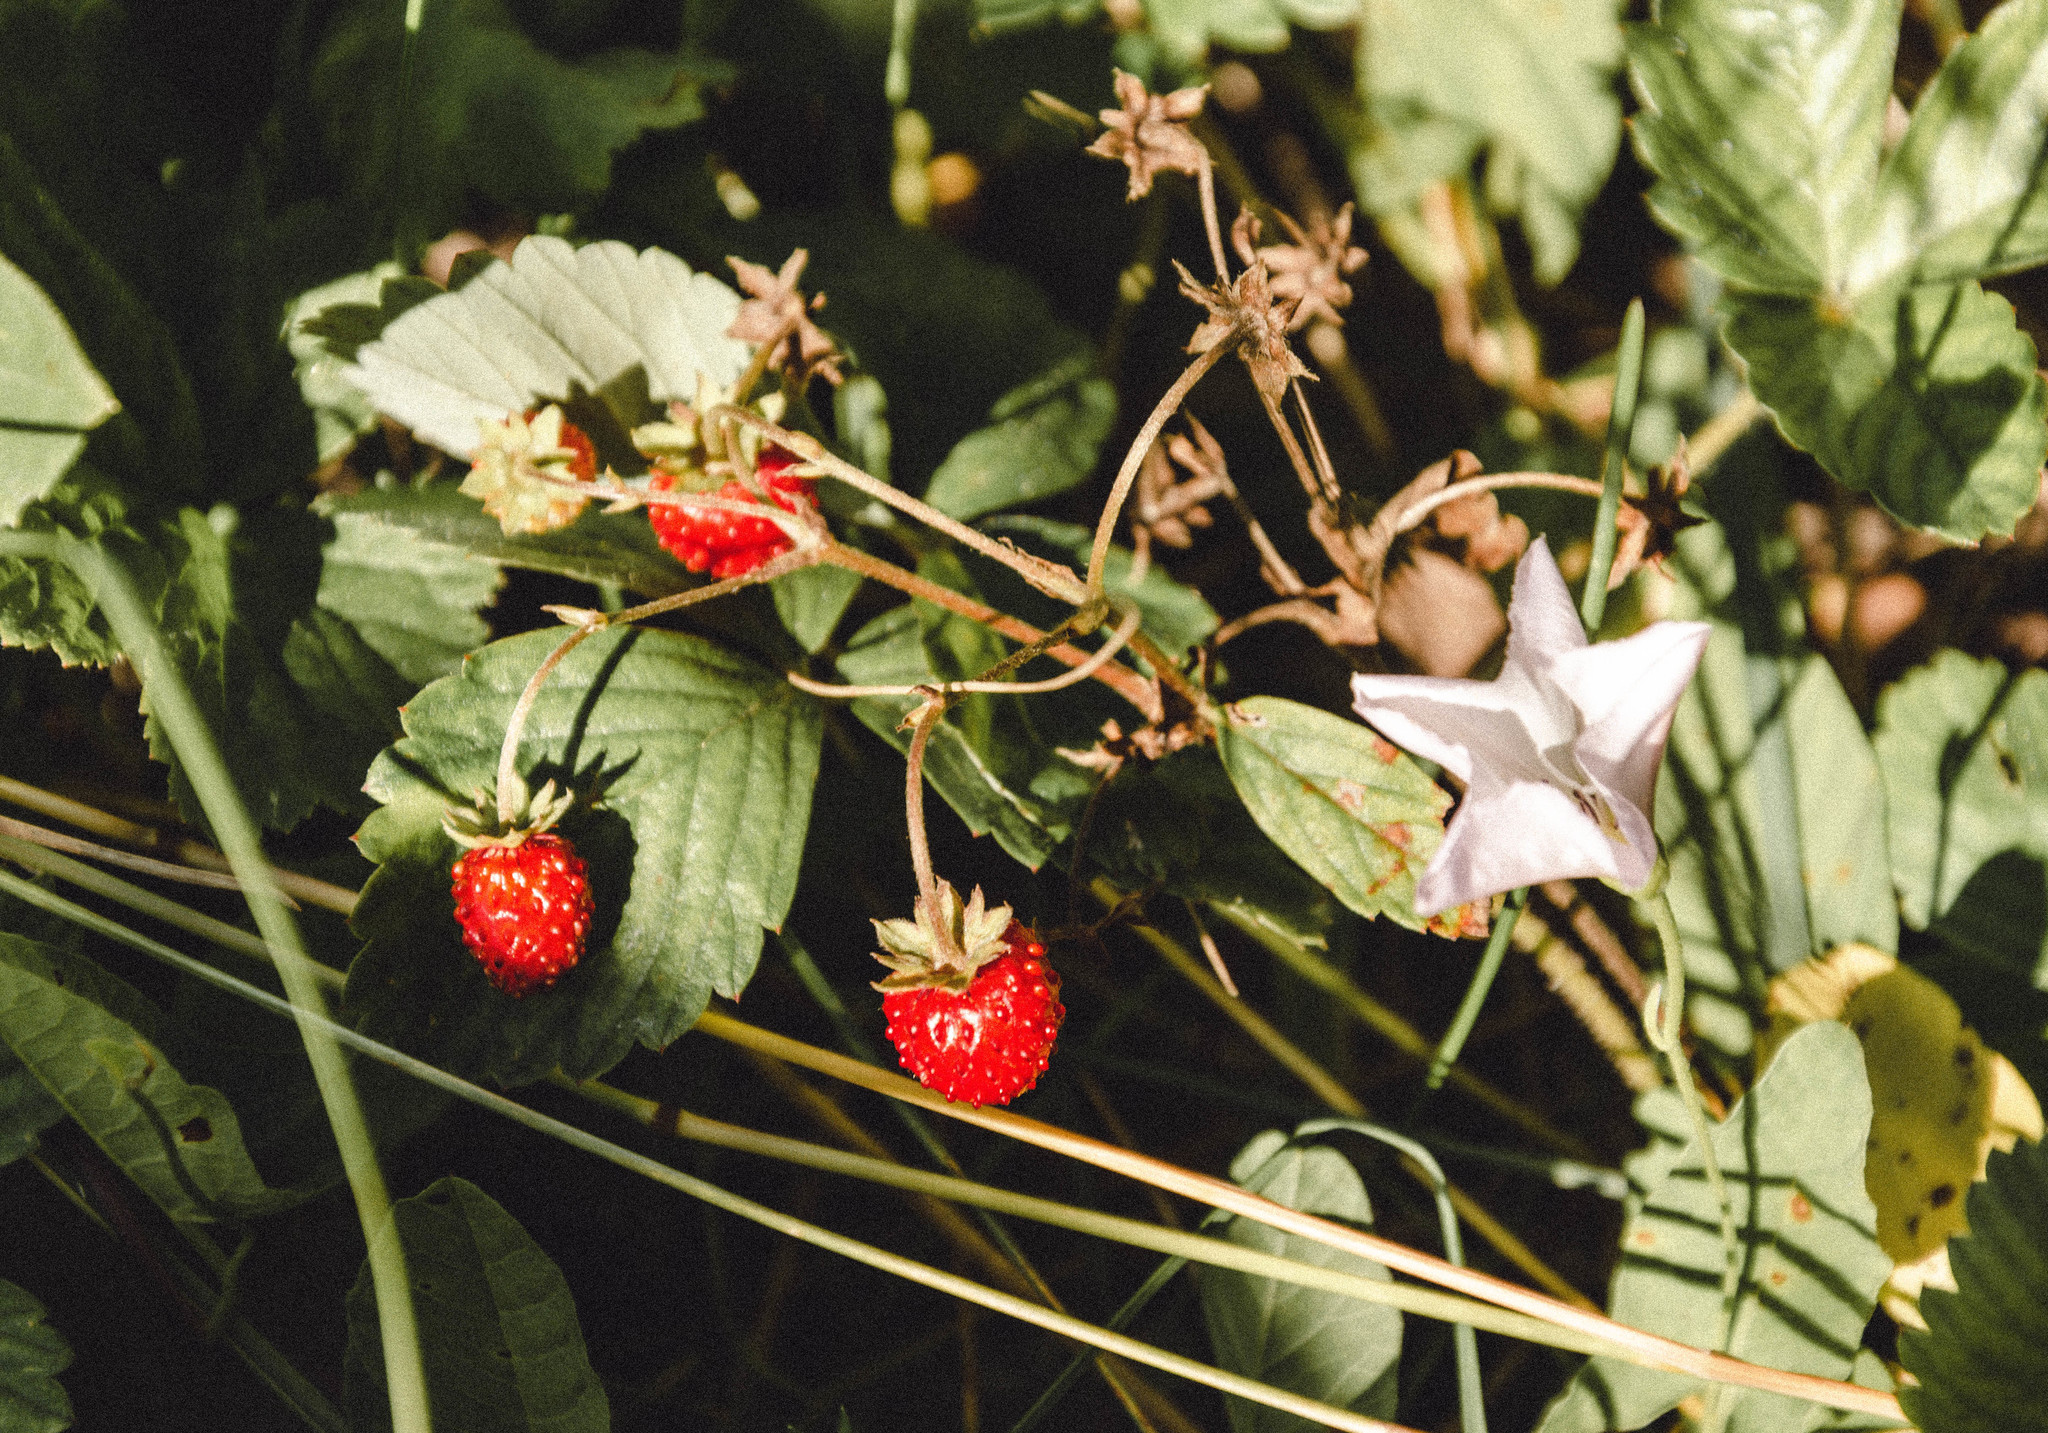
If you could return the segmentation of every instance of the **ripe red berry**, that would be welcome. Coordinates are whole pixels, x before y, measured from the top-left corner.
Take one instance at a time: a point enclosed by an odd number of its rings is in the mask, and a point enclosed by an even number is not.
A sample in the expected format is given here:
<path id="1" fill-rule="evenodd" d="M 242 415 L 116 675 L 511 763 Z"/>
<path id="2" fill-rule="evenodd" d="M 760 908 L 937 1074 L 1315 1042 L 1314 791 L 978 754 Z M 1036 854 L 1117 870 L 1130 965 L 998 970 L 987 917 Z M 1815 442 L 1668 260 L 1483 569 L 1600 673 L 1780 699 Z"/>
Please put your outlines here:
<path id="1" fill-rule="evenodd" d="M 771 520 L 723 511 L 650 504 L 647 515 L 661 545 L 694 572 L 708 571 L 720 580 L 743 575 L 794 546 L 786 533 Z M 764 446 L 757 463 L 757 475 L 780 508 L 794 513 L 793 499 L 814 500 L 815 481 L 785 474 L 802 460 L 776 445 Z M 734 478 L 717 490 L 717 497 L 745 502 L 755 497 L 747 486 Z M 672 491 L 677 476 L 657 468 L 649 485 L 656 491 Z"/>
<path id="2" fill-rule="evenodd" d="M 565 418 L 562 422 L 558 441 L 561 447 L 571 450 L 574 455 L 570 461 L 571 475 L 578 481 L 593 481 L 597 473 L 597 458 L 593 444 L 582 429 Z"/>
<path id="3" fill-rule="evenodd" d="M 882 999 L 889 1037 L 905 1067 L 923 1084 L 952 1100 L 979 1105 L 1004 1104 L 1033 1087 L 1045 1069 L 1065 1012 L 1058 998 L 1060 978 L 1045 960 L 1045 950 L 1022 923 L 1012 920 L 1001 937 L 1005 951 L 977 969 L 964 993 L 936 985 L 887 991 Z"/>
<path id="4" fill-rule="evenodd" d="M 510 845 L 495 841 L 473 847 L 454 863 L 453 892 L 464 941 L 494 985 L 515 998 L 550 985 L 580 959 L 594 910 L 585 865 L 568 840 L 552 832 L 540 832 Z"/>

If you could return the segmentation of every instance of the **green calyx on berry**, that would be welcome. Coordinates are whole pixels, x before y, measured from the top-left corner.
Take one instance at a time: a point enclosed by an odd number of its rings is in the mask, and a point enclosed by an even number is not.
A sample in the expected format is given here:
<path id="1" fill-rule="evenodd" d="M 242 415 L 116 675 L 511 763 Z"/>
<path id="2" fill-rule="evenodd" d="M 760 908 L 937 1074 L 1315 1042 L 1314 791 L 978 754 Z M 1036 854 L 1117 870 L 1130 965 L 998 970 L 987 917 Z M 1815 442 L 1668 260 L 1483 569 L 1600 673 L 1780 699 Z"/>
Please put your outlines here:
<path id="1" fill-rule="evenodd" d="M 482 439 L 471 455 L 471 467 L 459 491 L 481 501 L 486 513 L 497 519 L 506 535 L 536 534 L 556 530 L 575 520 L 590 499 L 565 491 L 558 484 L 570 482 L 590 483 L 596 476 L 595 453 L 587 437 L 565 418 L 559 405 L 549 404 L 536 412 L 509 415 L 503 422 L 481 421 Z"/>
<path id="2" fill-rule="evenodd" d="M 524 781 L 514 775 L 508 804 L 481 788 L 474 792 L 474 807 L 450 808 L 444 815 L 442 824 L 447 836 L 469 851 L 484 846 L 515 846 L 553 827 L 574 803 L 573 791 L 557 791 L 554 780 L 547 781 L 538 792 L 529 792 Z"/>
<path id="3" fill-rule="evenodd" d="M 1009 905 L 988 908 L 979 886 L 965 903 L 950 882 L 940 880 L 932 899 L 919 898 L 914 917 L 874 921 L 881 949 L 874 956 L 893 972 L 872 987 L 885 993 L 929 987 L 965 993 L 979 970 L 1008 952 L 1005 934 L 1014 919 Z"/>
<path id="4" fill-rule="evenodd" d="M 761 434 L 747 425 L 705 422 L 704 415 L 733 401 L 733 388 L 714 383 L 700 374 L 694 403 L 671 402 L 668 419 L 635 427 L 630 436 L 636 448 L 659 471 L 669 477 L 669 489 L 686 492 L 715 492 L 730 480 L 744 481 L 755 473 L 765 441 Z M 781 392 L 761 396 L 751 408 L 771 422 L 780 421 L 785 405 Z"/>

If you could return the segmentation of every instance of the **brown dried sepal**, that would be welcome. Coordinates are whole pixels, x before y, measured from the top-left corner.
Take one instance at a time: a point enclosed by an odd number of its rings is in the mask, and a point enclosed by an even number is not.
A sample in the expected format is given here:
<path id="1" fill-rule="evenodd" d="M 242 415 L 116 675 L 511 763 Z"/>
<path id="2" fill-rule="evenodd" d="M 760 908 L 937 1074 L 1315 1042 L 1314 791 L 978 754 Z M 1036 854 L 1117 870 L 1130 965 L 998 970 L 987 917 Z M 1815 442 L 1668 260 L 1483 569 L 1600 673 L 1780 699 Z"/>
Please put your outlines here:
<path id="1" fill-rule="evenodd" d="M 1258 255 L 1271 272 L 1271 289 L 1276 298 L 1294 304 L 1289 327 L 1298 330 L 1318 320 L 1341 326 L 1343 321 L 1338 310 L 1349 305 L 1354 295 L 1346 277 L 1365 265 L 1368 254 L 1350 243 L 1355 207 L 1347 201 L 1333 218 L 1318 212 L 1306 230 L 1284 212 L 1277 216 L 1293 242 L 1259 248 Z"/>
<path id="2" fill-rule="evenodd" d="M 1155 95 L 1148 92 L 1142 80 L 1119 69 L 1114 72 L 1114 86 L 1121 108 L 1099 111 L 1105 131 L 1086 147 L 1089 154 L 1125 163 L 1129 171 L 1128 201 L 1148 196 L 1157 173 L 1170 170 L 1196 176 L 1208 163 L 1207 152 L 1185 124 L 1199 114 L 1208 93 L 1207 85 Z"/>
<path id="3" fill-rule="evenodd" d="M 801 248 L 794 250 L 778 272 L 736 257 L 727 258 L 746 297 L 726 336 L 756 345 L 773 344 L 768 361 L 771 367 L 787 369 L 800 385 L 816 375 L 837 386 L 843 379 L 837 346 L 808 316 L 825 305 L 822 293 L 807 302 L 796 285 L 808 260 L 808 251 Z"/>

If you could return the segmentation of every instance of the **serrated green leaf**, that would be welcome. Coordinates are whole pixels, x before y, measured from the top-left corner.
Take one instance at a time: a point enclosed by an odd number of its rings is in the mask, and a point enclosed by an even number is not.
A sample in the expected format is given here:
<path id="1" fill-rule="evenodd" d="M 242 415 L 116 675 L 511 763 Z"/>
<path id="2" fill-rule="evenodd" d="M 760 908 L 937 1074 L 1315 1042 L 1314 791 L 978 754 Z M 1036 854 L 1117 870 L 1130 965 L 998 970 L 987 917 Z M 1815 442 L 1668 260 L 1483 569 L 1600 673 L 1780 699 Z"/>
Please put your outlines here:
<path id="1" fill-rule="evenodd" d="M 1889 815 L 1893 874 L 1906 923 L 1917 929 L 1932 929 L 1948 943 L 2023 978 L 2048 969 L 2048 675 L 2034 669 L 2012 674 L 1999 664 L 1945 649 L 1880 697 L 1876 741 Z"/>
<path id="2" fill-rule="evenodd" d="M 188 1084 L 135 1025 L 110 1012 L 106 1005 L 134 1013 L 144 1005 L 139 996 L 81 959 L 18 937 L 0 934 L 0 1040 L 115 1163 L 172 1219 L 194 1221 L 256 1217 L 288 1207 L 301 1199 L 299 1192 L 267 1188 L 246 1152 L 234 1112 L 216 1090 Z"/>
<path id="3" fill-rule="evenodd" d="M 455 483 L 438 482 L 416 487 L 398 484 L 325 501 L 321 509 L 336 522 L 338 535 L 345 521 L 356 520 L 365 525 L 350 541 L 374 550 L 380 543 L 406 543 L 403 533 L 464 555 L 476 563 L 536 570 L 591 583 L 612 584 L 648 597 L 666 596 L 695 585 L 696 580 L 661 547 L 642 513 L 608 515 L 590 509 L 565 529 L 533 536 L 508 538 L 496 520 L 485 514 L 478 500 L 461 495 Z M 473 572 L 460 587 L 476 581 Z"/>
<path id="4" fill-rule="evenodd" d="M 2048 98 L 2048 4 L 2041 0 L 2011 0 L 1994 8 L 1977 31 L 1955 49 L 1922 93 L 1905 136 L 1881 176 L 1873 232 L 1860 261 L 1870 274 L 1886 274 L 1908 265 L 1921 282 L 1950 282 L 2010 272 L 2048 261 Z"/>
<path id="5" fill-rule="evenodd" d="M 1360 723 L 1276 697 L 1255 697 L 1224 707 L 1217 737 L 1221 759 L 1246 807 L 1268 836 L 1349 908 L 1368 918 L 1384 914 L 1407 927 L 1457 935 L 1461 909 L 1425 920 L 1414 912 L 1414 882 L 1440 846 L 1450 798 L 1409 758 Z"/>
<path id="6" fill-rule="evenodd" d="M 45 1321 L 45 1309 L 35 1298 L 13 1283 L 0 1279 L 0 1428 L 9 1433 L 59 1433 L 72 1426 L 73 1412 L 69 1398 L 55 1377 L 70 1365 L 72 1353 L 64 1338 Z"/>
<path id="7" fill-rule="evenodd" d="M 405 709 L 406 738 L 376 760 L 367 787 L 381 805 L 357 835 L 360 850 L 380 865 L 357 905 L 354 928 L 371 942 L 349 971 L 348 1002 L 370 1032 L 453 1068 L 515 1083 L 542 1077 L 558 1065 L 581 1077 L 601 1073 L 638 1042 L 664 1047 L 695 1022 L 713 992 L 736 998 L 752 974 L 765 928 L 778 929 L 789 907 L 808 822 L 823 722 L 817 704 L 772 673 L 694 636 L 660 630 L 614 630 L 595 636 L 573 651 L 544 683 L 524 729 L 518 766 L 532 785 L 555 778 L 579 799 L 560 827 L 588 862 L 599 913 L 581 964 L 549 990 L 515 1001 L 490 986 L 462 945 L 453 918 L 448 873 L 458 850 L 440 829 L 445 810 L 493 783 L 502 735 L 519 692 L 562 633 L 544 630 L 493 643 L 471 656 L 459 674 L 427 686 Z"/>
<path id="8" fill-rule="evenodd" d="M 1862 1171 L 1872 1109 L 1861 1048 L 1846 1026 L 1824 1021 L 1803 1027 L 1782 1046 L 1760 1081 L 1712 1133 L 1745 1254 L 1726 1353 L 1765 1366 L 1842 1380 L 1853 1370 L 1862 1334 L 1892 1264 L 1875 1242 L 1875 1211 L 1864 1189 Z M 1690 1135 L 1690 1122 L 1675 1091 L 1660 1088 L 1637 1101 L 1638 1118 L 1653 1131 L 1653 1144 L 1628 1162 L 1638 1197 L 1623 1230 L 1609 1314 L 1625 1324 L 1700 1347 L 1714 1347 L 1720 1336 L 1723 1257 L 1717 1208 Z M 1538 1433 L 1590 1433 L 1641 1428 L 1704 1387 L 1697 1379 L 1594 1357 L 1546 1412 Z M 1729 1433 L 1769 1433 L 1806 1426 L 1810 1405 L 1778 1395 L 1745 1390 L 1728 1395 Z"/>
<path id="9" fill-rule="evenodd" d="M 933 733 L 926 750 L 924 778 L 976 835 L 992 834 L 1008 855 L 1036 870 L 1068 834 L 1092 781 L 1088 774 L 1059 758 L 1035 730 L 1021 698 L 977 693 L 959 700 Z M 983 629 L 968 620 L 912 604 L 895 608 L 865 625 L 848 643 L 836 665 L 849 684 L 904 686 L 974 677 L 1001 657 L 1005 648 Z M 908 736 L 899 725 L 918 702 L 908 698 L 864 698 L 852 703 L 856 717 L 899 751 L 907 751 Z"/>
<path id="10" fill-rule="evenodd" d="M 1004 395 L 991 409 L 991 424 L 959 440 L 932 478 L 924 500 L 948 515 L 965 520 L 1010 507 L 1024 505 L 1072 488 L 1087 478 L 1116 416 L 1115 386 L 1094 373 L 1093 354 L 1078 354 Z"/>
<path id="11" fill-rule="evenodd" d="M 493 602 L 504 580 L 499 564 L 404 526 L 379 520 L 377 513 L 338 508 L 333 511 L 334 537 L 324 546 L 317 599 L 320 607 L 348 620 L 366 643 L 415 687 L 455 671 L 463 655 L 486 642 L 490 629 L 477 610 Z"/>
<path id="12" fill-rule="evenodd" d="M 392 1209 L 413 1289 L 430 1402 L 441 1420 L 475 1433 L 604 1433 L 610 1426 L 607 1394 L 589 1362 L 571 1291 L 557 1266 L 512 1216 L 473 1183 L 447 1175 L 418 1195 L 397 1201 Z M 347 1298 L 349 1334 L 344 1363 L 344 1403 L 353 1433 L 392 1428 L 373 1281 L 366 1264 Z"/>
<path id="13" fill-rule="evenodd" d="M 314 416 L 317 458 L 323 463 L 348 451 L 359 437 L 375 427 L 375 412 L 364 395 L 342 375 L 361 343 L 371 340 L 403 309 L 386 303 L 388 294 L 416 294 L 413 284 L 426 287 L 429 295 L 441 291 L 425 279 L 407 279 L 398 265 L 388 261 L 368 271 L 346 275 L 298 296 L 287 310 L 282 330 L 303 400 Z"/>
<path id="14" fill-rule="evenodd" d="M 558 237 L 534 236 L 522 241 L 510 262 L 492 262 L 463 287 L 410 308 L 361 349 L 343 375 L 379 410 L 450 453 L 465 458 L 479 442 L 480 423 L 581 394 L 609 394 L 631 383 L 652 403 L 695 400 L 700 375 L 716 385 L 731 385 L 749 360 L 748 345 L 726 336 L 738 313 L 740 298 L 732 288 L 661 249 L 638 251 L 612 240 L 575 248 Z M 622 415 L 623 428 L 649 420 L 652 411 Z"/>
<path id="15" fill-rule="evenodd" d="M 1403 1321 L 1397 1309 L 1218 1268 L 1204 1268 L 1199 1285 L 1204 1314 L 1219 1364 L 1227 1369 L 1369 1417 L 1391 1418 L 1395 1410 Z M 1254 1137 L 1234 1158 L 1230 1171 L 1233 1182 L 1285 1206 L 1367 1230 L 1372 1226 L 1371 1207 L 1358 1173 L 1339 1151 L 1268 1130 Z M 1222 1235 L 1229 1243 L 1369 1278 L 1390 1279 L 1383 1265 L 1237 1215 L 1227 1219 Z M 1226 1394 L 1226 1404 L 1234 1433 L 1305 1433 L 1322 1425 Z"/>
<path id="16" fill-rule="evenodd" d="M 1220 626 L 1220 618 L 1199 591 L 1176 580 L 1158 564 L 1151 564 L 1137 583 L 1131 581 L 1133 558 L 1131 550 L 1112 544 L 1105 562 L 1103 576 L 1106 591 L 1134 601 L 1142 613 L 1144 631 L 1170 656 L 1180 657 Z M 1092 529 L 1025 514 L 1007 514 L 984 521 L 981 527 L 995 536 L 1012 539 L 1031 553 L 1071 564 L 1077 573 L 1085 571 L 1093 539 Z"/>
<path id="17" fill-rule="evenodd" d="M 1904 521 L 1968 542 L 1991 532 L 2008 532 L 2033 501 L 2048 443 L 2048 393 L 2037 374 L 2034 342 L 2015 326 L 2011 304 L 1971 282 L 1945 287 L 1888 286 L 1863 295 L 1845 315 L 1823 301 L 1803 298 L 1730 297 L 1727 339 L 1747 363 L 1754 391 L 1771 407 L 1785 436 L 1850 485 L 1864 489 Z"/>
<path id="18" fill-rule="evenodd" d="M 2048 1255 L 2048 1147 L 2024 1141 L 2008 1153 L 1992 1152 L 1984 1180 L 1973 1183 L 1965 1196 L 1969 1230 L 1947 1244 L 1956 1290 L 1930 1287 L 1922 1292 L 1919 1306 L 1928 1330 L 1901 1330 L 1899 1358 L 1919 1382 L 1899 1389 L 1902 1407 L 1924 1433 L 2003 1433 L 2039 1422 L 2040 1390 L 2048 1379 Z"/>
<path id="19" fill-rule="evenodd" d="M 1653 26 L 1631 27 L 1630 60 L 1644 111 L 1635 125 L 1641 156 L 1659 176 L 1651 207 L 1733 286 L 1724 298 L 1728 342 L 1747 365 L 1753 392 L 1775 412 L 1781 431 L 1848 485 L 1869 491 L 1900 519 L 1964 541 L 2007 531 L 2032 502 L 2048 443 L 2047 404 L 2031 340 L 2015 327 L 2010 304 L 1979 289 L 1974 277 L 2004 264 L 1986 245 L 2021 240 L 2031 210 L 2019 197 L 2040 175 L 2014 176 L 2017 164 L 2038 165 L 2038 82 L 2012 72 L 2025 63 L 2004 53 L 2026 33 L 1958 50 L 1957 68 L 1931 88 L 1919 137 L 1880 169 L 1883 115 L 1891 90 L 1900 1 L 1675 0 Z M 1973 226 L 2003 214 L 2010 235 L 1986 237 Z M 1975 246 L 1985 266 L 1970 272 L 1961 258 Z"/>
<path id="20" fill-rule="evenodd" d="M 638 49 L 609 49 L 569 62 L 540 50 L 521 32 L 503 0 L 446 0 L 424 7 L 415 33 L 408 33 L 404 0 L 355 0 L 332 18 L 311 70 L 309 99 L 361 197 L 386 203 L 404 163 L 406 201 L 422 234 L 439 234 L 460 221 L 465 195 L 480 195 L 510 213 L 543 213 L 576 209 L 603 193 L 610 182 L 612 155 L 644 133 L 690 123 L 703 115 L 700 86 L 719 72 L 700 61 Z"/>
<path id="21" fill-rule="evenodd" d="M 0 254 L 0 527 L 14 527 L 27 503 L 45 496 L 84 448 L 84 435 L 120 407 L 112 392 L 87 359 L 66 322 L 45 293 L 19 268 Z"/>
<path id="22" fill-rule="evenodd" d="M 1427 185 L 1464 172 L 1480 148 L 1489 149 L 1487 190 L 1496 210 L 1520 213 L 1541 283 L 1560 281 L 1577 255 L 1577 219 L 1602 186 L 1619 150 L 1621 112 L 1612 81 L 1623 55 L 1616 0 L 1453 0 L 1450 4 L 1416 5 L 1399 0 L 1365 0 L 1356 59 L 1359 93 L 1368 113 L 1368 130 L 1351 158 L 1365 206 L 1377 215 L 1407 208 Z"/>

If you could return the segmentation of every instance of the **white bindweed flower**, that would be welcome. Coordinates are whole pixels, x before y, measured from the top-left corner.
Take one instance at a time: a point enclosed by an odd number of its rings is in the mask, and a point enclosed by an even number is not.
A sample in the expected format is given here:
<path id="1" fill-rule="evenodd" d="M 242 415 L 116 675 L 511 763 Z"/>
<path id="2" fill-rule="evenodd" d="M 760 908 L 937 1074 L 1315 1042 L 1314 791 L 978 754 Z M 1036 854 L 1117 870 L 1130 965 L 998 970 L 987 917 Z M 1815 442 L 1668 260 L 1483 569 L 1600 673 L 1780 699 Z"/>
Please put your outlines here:
<path id="1" fill-rule="evenodd" d="M 1560 878 L 1601 877 L 1631 891 L 1646 885 L 1658 854 L 1651 814 L 1656 777 L 1674 710 L 1702 658 L 1710 629 L 1706 623 L 1662 621 L 1624 640 L 1590 644 L 1546 543 L 1538 537 L 1517 567 L 1509 613 L 1510 632 L 1504 669 L 1493 682 L 1414 676 L 1354 676 L 1355 710 L 1393 741 L 1439 764 L 1466 783 L 1467 790 L 1439 849 L 1416 886 L 1416 910 L 1424 916 L 1515 888 Z"/>

